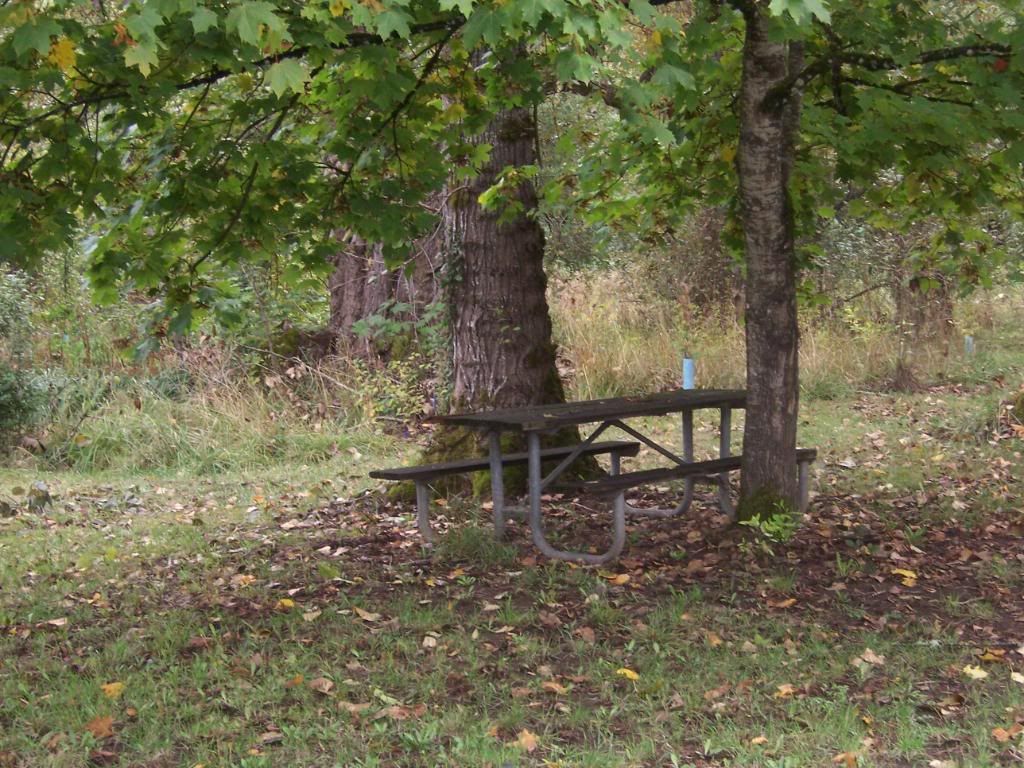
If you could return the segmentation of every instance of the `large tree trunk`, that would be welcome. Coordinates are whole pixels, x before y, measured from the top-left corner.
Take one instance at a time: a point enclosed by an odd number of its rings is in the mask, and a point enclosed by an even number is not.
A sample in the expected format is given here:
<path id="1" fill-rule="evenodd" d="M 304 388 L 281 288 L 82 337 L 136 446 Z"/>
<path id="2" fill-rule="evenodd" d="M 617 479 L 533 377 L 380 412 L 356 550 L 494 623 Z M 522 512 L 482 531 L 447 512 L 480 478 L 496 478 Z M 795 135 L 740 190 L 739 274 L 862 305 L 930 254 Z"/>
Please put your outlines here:
<path id="1" fill-rule="evenodd" d="M 794 143 L 799 122 L 800 104 L 797 92 L 784 99 L 775 98 L 771 90 L 784 80 L 791 69 L 802 66 L 800 47 L 770 39 L 765 9 L 753 2 L 747 7 L 740 108 L 741 131 L 738 152 L 738 163 L 747 270 L 746 305 L 747 379 L 748 396 L 744 436 L 739 517 L 743 519 L 761 513 L 771 513 L 779 501 L 795 506 L 797 493 L 795 454 L 798 400 L 798 333 L 793 215 L 788 192 L 788 181 L 794 157 Z"/>
<path id="2" fill-rule="evenodd" d="M 536 161 L 536 124 L 532 110 L 519 108 L 498 111 L 484 132 L 474 137 L 472 143 L 492 145 L 489 159 L 472 182 L 450 194 L 443 213 L 447 256 L 446 299 L 450 314 L 452 392 L 448 408 L 454 412 L 565 401 L 563 386 L 555 365 L 556 353 L 546 295 L 546 277 L 543 268 L 545 236 L 535 216 L 537 197 L 532 182 L 524 181 L 507 193 L 504 202 L 491 211 L 481 207 L 479 195 L 496 184 L 504 168 L 531 165 Z M 459 428 L 438 428 L 424 456 L 428 460 L 443 460 L 485 452 L 485 435 Z M 509 493 L 523 490 L 525 474 L 516 468 L 505 472 L 504 480 Z M 580 440 L 575 428 L 550 439 L 554 444 Z M 489 476 L 479 472 L 472 478 L 474 490 L 483 491 L 489 486 Z M 508 449 L 520 447 L 510 434 L 503 441 Z M 448 491 L 464 488 L 456 476 Z M 592 472 L 595 462 L 584 464 Z"/>
<path id="3" fill-rule="evenodd" d="M 501 170 L 535 163 L 536 125 L 530 109 L 512 109 L 499 112 L 485 131 L 473 139 L 474 143 L 492 145 L 490 158 L 477 177 L 464 188 L 451 195 L 446 210 L 450 246 L 449 253 L 453 381 L 452 406 L 454 410 L 517 406 L 564 400 L 563 388 L 555 367 L 555 349 L 546 294 L 546 278 L 543 267 L 544 233 L 533 215 L 537 207 L 536 191 L 528 180 L 518 185 L 498 210 L 485 210 L 477 200 L 481 194 L 496 183 Z"/>

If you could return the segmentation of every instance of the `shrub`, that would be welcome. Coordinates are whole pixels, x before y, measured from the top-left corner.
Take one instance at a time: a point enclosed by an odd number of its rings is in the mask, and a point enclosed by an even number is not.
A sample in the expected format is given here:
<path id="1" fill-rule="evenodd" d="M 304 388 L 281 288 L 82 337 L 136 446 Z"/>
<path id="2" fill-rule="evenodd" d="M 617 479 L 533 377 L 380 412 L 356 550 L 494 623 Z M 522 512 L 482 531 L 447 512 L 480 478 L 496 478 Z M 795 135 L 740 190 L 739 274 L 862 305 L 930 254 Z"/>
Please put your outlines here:
<path id="1" fill-rule="evenodd" d="M 43 401 L 42 393 L 35 385 L 30 375 L 18 370 L 2 370 L 0 374 L 0 445 L 9 444 L 16 435 L 34 422 Z"/>

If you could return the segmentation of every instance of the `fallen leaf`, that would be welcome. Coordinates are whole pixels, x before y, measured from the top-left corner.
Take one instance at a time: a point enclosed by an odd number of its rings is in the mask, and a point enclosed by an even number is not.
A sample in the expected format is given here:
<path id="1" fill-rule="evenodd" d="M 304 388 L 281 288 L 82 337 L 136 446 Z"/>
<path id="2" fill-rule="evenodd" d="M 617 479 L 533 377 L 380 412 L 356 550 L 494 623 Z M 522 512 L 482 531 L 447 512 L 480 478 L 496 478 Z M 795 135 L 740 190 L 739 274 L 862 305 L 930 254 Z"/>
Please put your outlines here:
<path id="1" fill-rule="evenodd" d="M 777 698 L 784 698 L 792 696 L 796 690 L 792 684 L 785 684 L 777 685 L 777 689 L 774 695 Z"/>
<path id="2" fill-rule="evenodd" d="M 611 584 L 616 585 L 623 585 L 627 584 L 630 580 L 630 575 L 623 573 L 624 574 L 610 575 L 605 577 Z"/>
<path id="3" fill-rule="evenodd" d="M 767 737 L 763 735 L 758 735 L 760 736 L 755 737 L 750 740 L 750 745 L 762 745 L 768 743 Z"/>
<path id="4" fill-rule="evenodd" d="M 374 622 L 378 621 L 382 618 L 381 614 L 367 611 L 358 607 L 354 607 L 353 610 L 362 620 L 369 622 Z"/>
<path id="5" fill-rule="evenodd" d="M 340 701 L 338 707 L 350 714 L 358 715 L 372 707 L 371 703 L 354 703 L 346 701 Z"/>
<path id="6" fill-rule="evenodd" d="M 987 649 L 979 656 L 979 660 L 985 662 L 998 662 L 1002 661 L 1005 654 L 1005 650 L 999 649 Z"/>
<path id="7" fill-rule="evenodd" d="M 1020 684 L 1024 685 L 1024 674 L 1017 672 L 1011 672 L 1011 680 Z"/>
<path id="8" fill-rule="evenodd" d="M 295 601 L 289 598 L 283 598 L 278 600 L 276 604 L 276 609 L 284 611 L 291 610 L 295 605 Z"/>
<path id="9" fill-rule="evenodd" d="M 420 704 L 414 707 L 409 707 L 402 705 L 393 705 L 385 708 L 379 711 L 375 714 L 373 719 L 376 720 L 385 717 L 395 720 L 403 721 L 408 719 L 421 717 L 426 711 L 426 705 Z"/>
<path id="10" fill-rule="evenodd" d="M 283 733 L 273 730 L 269 730 L 260 735 L 259 739 L 260 745 L 269 745 L 281 743 L 283 740 Z"/>
<path id="11" fill-rule="evenodd" d="M 916 585 L 918 577 L 916 573 L 907 569 L 897 568 L 891 571 L 892 574 L 901 577 L 901 582 L 904 586 L 911 587 L 917 586 Z"/>
<path id="12" fill-rule="evenodd" d="M 113 718 L 109 716 L 99 716 L 85 724 L 85 730 L 93 735 L 97 740 L 107 738 L 114 735 L 113 726 Z"/>
<path id="13" fill-rule="evenodd" d="M 712 631 L 705 632 L 705 639 L 708 644 L 712 647 L 717 647 L 722 645 L 723 641 L 721 637 L 716 633 Z"/>
<path id="14" fill-rule="evenodd" d="M 314 611 L 304 612 L 303 617 L 304 621 L 309 622 L 313 622 L 323 613 L 319 610 L 312 610 Z"/>
<path id="15" fill-rule="evenodd" d="M 542 688 L 548 691 L 559 695 L 563 695 L 569 692 L 568 688 L 553 680 L 549 680 L 542 683 Z"/>
<path id="16" fill-rule="evenodd" d="M 125 685 L 123 682 L 113 682 L 101 685 L 101 688 L 106 697 L 112 699 L 116 699 L 120 697 L 124 691 Z"/>
<path id="17" fill-rule="evenodd" d="M 538 617 L 542 625 L 552 628 L 555 628 L 561 626 L 563 622 L 555 614 L 545 611 L 540 611 Z"/>
<path id="18" fill-rule="evenodd" d="M 726 683 L 718 687 L 704 692 L 703 696 L 706 701 L 712 701 L 721 697 L 728 693 L 731 687 L 728 683 Z"/>
<path id="19" fill-rule="evenodd" d="M 968 665 L 963 668 L 963 673 L 969 677 L 976 680 L 984 679 L 988 677 L 988 672 L 977 666 Z"/>
<path id="20" fill-rule="evenodd" d="M 639 680 L 639 674 L 632 669 L 623 667 L 616 670 L 616 674 L 624 677 L 632 681 L 636 681 Z"/>
<path id="21" fill-rule="evenodd" d="M 537 749 L 538 743 L 537 735 L 527 729 L 523 729 L 518 735 L 515 745 L 524 750 L 528 753 L 532 753 Z"/>
<path id="22" fill-rule="evenodd" d="M 304 676 L 301 674 L 297 674 L 292 678 L 288 680 L 285 684 L 285 688 L 292 688 L 300 686 L 304 683 Z"/>
<path id="23" fill-rule="evenodd" d="M 432 649 L 436 648 L 437 644 L 437 638 L 430 635 L 423 636 L 422 646 L 427 649 Z"/>
<path id="24" fill-rule="evenodd" d="M 797 600 L 791 597 L 780 601 L 769 600 L 768 605 L 769 607 L 781 609 L 786 609 L 791 607 L 796 604 Z"/>
<path id="25" fill-rule="evenodd" d="M 330 694 L 334 687 L 334 682 L 324 677 L 320 677 L 309 681 L 308 685 L 311 689 L 324 695 L 330 695 Z"/>
<path id="26" fill-rule="evenodd" d="M 584 626 L 575 630 L 575 632 L 585 643 L 592 644 L 596 643 L 596 636 L 594 631 L 592 628 Z"/>
<path id="27" fill-rule="evenodd" d="M 1001 727 L 992 728 L 991 735 L 998 743 L 1008 743 L 1011 737 L 1009 731 Z"/>
<path id="28" fill-rule="evenodd" d="M 851 752 L 843 752 L 834 756 L 832 760 L 833 764 L 841 764 L 849 768 L 856 768 L 858 761 L 858 757 L 857 753 Z"/>
<path id="29" fill-rule="evenodd" d="M 50 626 L 57 627 L 63 627 L 67 625 L 68 621 L 69 620 L 65 617 L 49 620 L 45 623 Z"/>

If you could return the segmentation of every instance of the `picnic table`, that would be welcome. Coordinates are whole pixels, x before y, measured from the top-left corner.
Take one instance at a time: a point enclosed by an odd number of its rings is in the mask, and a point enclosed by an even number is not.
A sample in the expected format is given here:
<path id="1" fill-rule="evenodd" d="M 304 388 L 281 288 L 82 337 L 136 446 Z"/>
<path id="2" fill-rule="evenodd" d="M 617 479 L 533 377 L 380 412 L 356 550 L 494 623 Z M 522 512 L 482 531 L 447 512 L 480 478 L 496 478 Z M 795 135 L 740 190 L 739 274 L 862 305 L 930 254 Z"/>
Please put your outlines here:
<path id="1" fill-rule="evenodd" d="M 501 538 L 510 509 L 506 507 L 502 467 L 525 463 L 528 468 L 528 506 L 526 512 L 533 542 L 546 557 L 595 564 L 606 563 L 618 556 L 625 542 L 625 514 L 667 517 L 685 514 L 692 501 L 697 480 L 717 482 L 719 506 L 728 517 L 734 517 L 727 474 L 740 468 L 742 457 L 731 455 L 731 411 L 745 408 L 746 394 L 744 390 L 700 389 L 674 391 L 642 396 L 611 398 L 436 416 L 433 421 L 482 431 L 488 434 L 489 457 L 437 464 L 372 472 L 370 476 L 388 479 L 416 479 L 420 529 L 428 537 L 426 478 L 459 471 L 490 470 L 495 534 Z M 612 545 L 602 554 L 561 549 L 552 546 L 544 533 L 542 503 L 545 492 L 560 490 L 590 492 L 612 499 Z M 625 503 L 626 490 L 675 479 L 685 480 L 682 498 L 673 509 L 637 508 Z M 720 411 L 718 458 L 706 461 L 694 461 L 694 412 L 705 408 Z M 681 453 L 667 447 L 630 424 L 626 420 L 677 413 L 681 415 Z M 580 457 L 609 452 L 612 470 L 608 476 L 593 480 L 559 482 L 568 468 Z M 635 455 L 642 443 L 668 460 L 666 467 L 621 473 L 620 456 Z M 579 445 L 542 450 L 541 436 L 587 424 L 598 425 Z M 816 458 L 814 450 L 798 449 L 801 507 L 807 502 L 807 466 Z M 510 432 L 526 436 L 527 453 L 509 453 L 502 448 L 501 435 Z M 618 428 L 636 441 L 598 442 L 598 438 L 610 428 Z M 542 474 L 542 464 L 559 461 L 547 475 Z"/>

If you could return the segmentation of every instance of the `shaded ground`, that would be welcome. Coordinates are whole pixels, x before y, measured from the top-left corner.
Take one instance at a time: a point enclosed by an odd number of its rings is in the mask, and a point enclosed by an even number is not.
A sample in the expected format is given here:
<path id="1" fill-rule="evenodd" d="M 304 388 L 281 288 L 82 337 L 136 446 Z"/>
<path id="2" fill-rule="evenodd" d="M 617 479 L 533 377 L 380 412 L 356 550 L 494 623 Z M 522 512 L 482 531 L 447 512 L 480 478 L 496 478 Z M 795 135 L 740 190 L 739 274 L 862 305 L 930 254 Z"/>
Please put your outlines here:
<path id="1" fill-rule="evenodd" d="M 0 766 L 130 765 L 135 766 L 772 766 L 1003 766 L 1024 762 L 1024 532 L 1018 438 L 963 443 L 930 427 L 946 393 L 926 393 L 908 406 L 865 396 L 834 418 L 854 413 L 873 423 L 853 441 L 824 450 L 817 498 L 793 540 L 781 544 L 724 524 L 706 495 L 687 519 L 633 522 L 625 556 L 609 571 L 540 561 L 515 523 L 507 544 L 495 546 L 486 528 L 445 522 L 474 515 L 456 502 L 437 516 L 443 543 L 434 554 L 422 550 L 407 506 L 386 504 L 378 494 L 340 497 L 328 484 L 267 497 L 255 492 L 228 515 L 227 500 L 195 488 L 55 490 L 54 504 L 2 521 L 0 536 Z M 552 539 L 604 547 L 605 514 L 584 501 L 555 499 L 549 521 Z M 656 490 L 643 503 L 667 501 L 671 494 Z"/>

